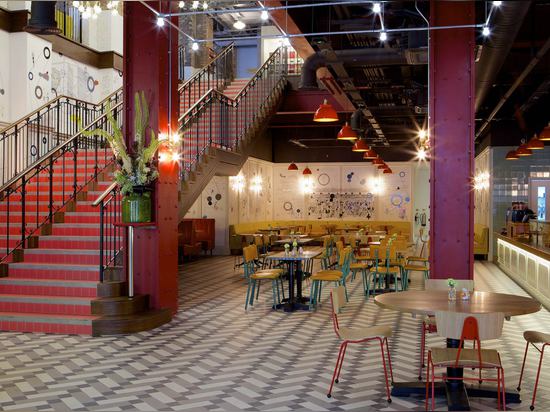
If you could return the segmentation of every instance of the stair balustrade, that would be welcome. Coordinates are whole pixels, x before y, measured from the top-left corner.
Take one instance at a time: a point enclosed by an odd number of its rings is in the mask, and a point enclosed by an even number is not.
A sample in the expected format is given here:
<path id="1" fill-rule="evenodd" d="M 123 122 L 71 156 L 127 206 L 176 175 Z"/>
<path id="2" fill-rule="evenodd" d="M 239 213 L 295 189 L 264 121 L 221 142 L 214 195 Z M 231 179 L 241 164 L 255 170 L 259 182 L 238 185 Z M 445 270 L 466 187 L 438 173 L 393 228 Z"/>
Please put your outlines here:
<path id="1" fill-rule="evenodd" d="M 229 98 L 214 88 L 210 88 L 207 93 L 186 111 L 179 119 L 180 127 L 179 131 L 183 138 L 183 175 L 188 174 L 199 161 L 201 157 L 210 146 L 231 151 L 236 151 L 241 143 L 255 126 L 267 116 L 267 112 L 273 105 L 273 101 L 277 93 L 284 84 L 287 68 L 287 53 L 283 46 L 274 51 L 271 55 L 235 98 Z"/>

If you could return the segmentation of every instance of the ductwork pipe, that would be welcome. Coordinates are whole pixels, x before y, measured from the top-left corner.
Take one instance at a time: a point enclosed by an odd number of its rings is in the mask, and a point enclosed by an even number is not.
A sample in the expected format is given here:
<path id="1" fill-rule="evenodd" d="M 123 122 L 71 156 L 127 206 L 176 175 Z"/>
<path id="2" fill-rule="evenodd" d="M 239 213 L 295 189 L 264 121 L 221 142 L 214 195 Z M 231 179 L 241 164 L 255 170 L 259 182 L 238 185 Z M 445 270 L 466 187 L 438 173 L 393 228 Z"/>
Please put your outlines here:
<path id="1" fill-rule="evenodd" d="M 523 1 L 505 1 L 499 9 L 494 11 L 494 19 L 491 20 L 492 32 L 490 39 L 483 46 L 480 59 L 476 65 L 476 85 L 475 108 L 477 113 L 486 96 L 493 84 L 513 44 L 527 12 L 531 5 L 531 0 Z"/>
<path id="2" fill-rule="evenodd" d="M 301 89 L 318 89 L 316 73 L 317 69 L 324 67 L 331 63 L 342 63 L 349 66 L 360 65 L 358 66 L 372 67 L 394 65 L 410 65 L 427 64 L 427 48 L 411 49 L 402 51 L 396 49 L 374 48 L 366 49 L 340 50 L 335 51 L 329 50 L 323 50 L 309 56 L 304 62 L 301 73 Z M 328 56 L 332 56 L 330 60 Z"/>

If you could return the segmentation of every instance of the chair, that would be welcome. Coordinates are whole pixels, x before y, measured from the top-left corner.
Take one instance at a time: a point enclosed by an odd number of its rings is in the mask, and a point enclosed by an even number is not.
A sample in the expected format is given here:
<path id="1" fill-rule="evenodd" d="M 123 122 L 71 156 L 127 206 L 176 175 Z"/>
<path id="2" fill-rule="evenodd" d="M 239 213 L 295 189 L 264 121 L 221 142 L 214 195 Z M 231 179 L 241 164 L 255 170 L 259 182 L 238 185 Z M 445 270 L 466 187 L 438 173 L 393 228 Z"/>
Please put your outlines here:
<path id="1" fill-rule="evenodd" d="M 429 263 L 428 259 L 424 258 L 410 256 L 405 259 L 405 264 L 403 267 L 403 274 L 404 276 L 403 283 L 407 288 L 408 284 L 409 272 L 422 272 L 425 279 L 429 279 L 430 273 Z M 418 264 L 414 264 L 415 261 Z"/>
<path id="2" fill-rule="evenodd" d="M 424 362 L 425 358 L 425 349 L 426 333 L 433 333 L 437 332 L 436 324 L 434 316 L 425 316 L 422 322 L 421 331 L 420 362 L 418 379 L 422 381 L 422 370 L 425 366 Z M 448 290 L 448 280 L 444 279 L 425 279 L 425 290 Z M 465 288 L 471 292 L 474 290 L 474 280 L 455 280 L 457 289 L 460 290 Z"/>
<path id="3" fill-rule="evenodd" d="M 538 367 L 533 394 L 532 401 L 530 406 L 530 410 L 533 411 L 535 407 L 535 401 L 540 374 L 544 353 L 546 346 L 550 344 L 550 334 L 534 331 L 526 331 L 523 335 L 526 341 L 526 345 L 524 357 L 518 385 L 517 390 L 520 391 L 521 389 L 521 385 L 528 349 L 530 344 L 539 351 L 540 355 Z M 539 349 L 535 344 L 542 344 L 542 347 Z"/>
<path id="4" fill-rule="evenodd" d="M 504 313 L 494 313 L 472 314 L 456 312 L 436 312 L 435 317 L 439 335 L 443 336 L 449 339 L 461 339 L 457 348 L 433 348 L 428 351 L 428 363 L 426 385 L 426 409 L 428 409 L 428 402 L 430 383 L 431 389 L 432 411 L 435 406 L 435 367 L 454 368 L 474 368 L 480 370 L 479 377 L 450 377 L 443 374 L 436 377 L 442 380 L 469 380 L 497 382 L 498 398 L 498 407 L 506 408 L 504 372 L 498 351 L 491 349 L 482 349 L 480 341 L 494 339 L 501 337 L 504 318 Z M 482 377 L 481 369 L 497 369 L 497 378 Z M 473 349 L 464 349 L 464 340 L 472 340 L 478 345 Z"/>
<path id="5" fill-rule="evenodd" d="M 281 301 L 280 296 L 282 294 L 284 300 L 284 289 L 281 277 L 283 273 L 283 269 L 270 269 L 256 270 L 255 260 L 256 261 L 258 254 L 256 245 L 251 245 L 243 248 L 244 272 L 248 285 L 247 289 L 245 305 L 245 310 L 247 310 L 248 305 L 253 306 L 255 292 L 258 301 L 261 282 L 263 280 L 271 280 L 272 284 L 273 306 L 277 305 Z M 279 282 L 282 288 L 282 293 L 279 289 Z"/>
<path id="6" fill-rule="evenodd" d="M 323 237 L 323 248 L 324 250 L 322 254 L 315 257 L 313 258 L 315 259 L 319 259 L 321 264 L 321 269 L 325 270 L 329 268 L 330 264 L 330 258 L 332 255 L 333 244 L 333 240 L 331 236 L 327 235 Z"/>
<path id="7" fill-rule="evenodd" d="M 334 282 L 341 286 L 343 286 L 346 291 L 346 300 L 347 298 L 346 279 L 349 272 L 349 268 L 352 253 L 351 248 L 345 248 L 340 252 L 338 264 L 338 268 L 334 269 L 322 270 L 315 273 L 310 277 L 311 284 L 310 299 L 310 306 L 312 306 L 321 300 L 322 286 L 322 282 Z"/>
<path id="8" fill-rule="evenodd" d="M 379 258 L 375 259 L 374 266 L 370 268 L 370 273 L 373 277 L 376 285 L 377 280 L 379 288 L 381 288 L 381 282 L 387 276 L 393 276 L 395 283 L 395 292 L 398 292 L 398 282 L 402 269 L 401 261 L 397 256 L 397 250 L 394 245 L 388 244 L 388 246 L 384 248 L 380 247 L 379 251 L 381 252 L 378 256 Z M 367 283 L 367 290 L 368 288 L 368 282 Z M 401 289 L 403 290 L 403 285 Z"/>
<path id="9" fill-rule="evenodd" d="M 346 351 L 348 344 L 362 343 L 376 340 L 379 342 L 385 378 L 387 401 L 391 404 L 391 399 L 389 385 L 384 348 L 385 344 L 387 354 L 391 381 L 393 384 L 393 374 L 388 342 L 388 337 L 392 337 L 392 329 L 388 326 L 380 326 L 360 328 L 349 328 L 340 326 L 338 320 L 338 314 L 346 302 L 345 289 L 343 286 L 338 286 L 332 290 L 330 294 L 332 309 L 332 316 L 333 326 L 336 334 L 342 341 L 339 351 L 337 360 L 333 374 L 327 397 L 331 399 L 334 383 L 338 383 Z"/>

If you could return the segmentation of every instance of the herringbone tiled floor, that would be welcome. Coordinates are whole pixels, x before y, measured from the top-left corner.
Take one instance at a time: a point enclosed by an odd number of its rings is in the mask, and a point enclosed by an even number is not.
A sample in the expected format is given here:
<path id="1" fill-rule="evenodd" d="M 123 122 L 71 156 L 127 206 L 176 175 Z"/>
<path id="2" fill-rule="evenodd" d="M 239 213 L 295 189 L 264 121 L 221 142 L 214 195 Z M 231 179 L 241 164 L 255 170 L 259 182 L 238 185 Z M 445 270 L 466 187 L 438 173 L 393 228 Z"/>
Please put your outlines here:
<path id="1" fill-rule="evenodd" d="M 207 410 L 233 411 L 238 410 L 423 410 L 422 398 L 394 398 L 390 406 L 385 401 L 382 371 L 377 350 L 349 349 L 340 382 L 329 400 L 326 395 L 339 344 L 332 329 L 326 293 L 323 305 L 315 312 L 291 313 L 273 312 L 270 308 L 270 294 L 261 294 L 259 304 L 244 312 L 245 286 L 240 273 L 233 271 L 233 260 L 228 256 L 200 260 L 185 265 L 180 276 L 180 311 L 170 324 L 150 332 L 118 337 L 98 338 L 36 334 L 6 333 L 0 334 L 0 366 L 3 373 L 0 377 L 0 410 L 144 410 L 148 411 Z M 389 324 L 396 332 L 391 344 L 395 380 L 414 380 L 417 374 L 419 320 L 408 315 L 378 308 L 371 299 L 367 303 L 362 296 L 360 282 L 351 283 L 351 300 L 342 314 L 342 322 L 357 325 Z M 527 329 L 550 330 L 550 314 L 544 309 L 536 314 L 517 317 L 506 323 L 501 340 L 485 343 L 486 347 L 496 347 L 503 356 L 508 387 L 512 389 L 516 387 L 524 346 L 522 332 Z M 477 262 L 476 267 L 476 289 L 516 294 L 526 294 L 492 264 Z M 508 406 L 516 410 L 528 410 L 537 357 L 532 353 L 523 387 L 524 403 Z M 542 377 L 536 410 L 550 410 L 550 364 Z M 496 401 L 473 399 L 470 403 L 475 410 L 495 410 Z M 431 336 L 428 345 L 443 345 L 443 339 Z M 438 399 L 438 409 L 445 410 L 443 399 Z M 421 282 L 415 280 L 411 287 L 421 287 Z"/>

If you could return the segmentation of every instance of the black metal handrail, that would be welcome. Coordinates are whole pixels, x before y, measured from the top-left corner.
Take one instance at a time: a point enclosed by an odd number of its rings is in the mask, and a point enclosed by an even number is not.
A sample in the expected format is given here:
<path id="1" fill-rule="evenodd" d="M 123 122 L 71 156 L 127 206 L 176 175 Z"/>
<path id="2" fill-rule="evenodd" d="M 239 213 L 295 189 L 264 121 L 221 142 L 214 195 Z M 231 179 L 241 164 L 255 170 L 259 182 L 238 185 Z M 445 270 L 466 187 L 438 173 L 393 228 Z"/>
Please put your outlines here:
<path id="1" fill-rule="evenodd" d="M 100 277 L 100 282 L 104 281 L 106 269 L 117 262 L 117 258 L 123 249 L 123 244 L 122 240 L 123 232 L 120 226 L 114 224 L 120 221 L 121 207 L 121 195 L 120 188 L 115 181 L 93 202 L 92 206 L 99 207 L 100 221 L 99 267 Z"/>
<path id="2" fill-rule="evenodd" d="M 6 215 L 6 233 L 3 238 L 5 245 L 5 255 L 0 258 L 0 262 L 6 262 L 16 249 L 26 247 L 28 239 L 37 233 L 47 223 L 51 222 L 55 213 L 63 209 L 69 202 L 74 201 L 87 185 L 115 162 L 112 152 L 104 138 L 95 134 L 84 133 L 99 129 L 103 129 L 109 133 L 113 132 L 111 123 L 107 120 L 107 114 L 102 114 L 73 136 L 47 153 L 41 160 L 28 167 L 0 188 L 1 212 Z M 123 117 L 123 105 L 120 101 L 110 109 L 116 122 L 120 128 Z M 18 223 L 11 234 L 10 223 Z"/>
<path id="3" fill-rule="evenodd" d="M 78 117 L 84 124 L 88 124 L 104 112 L 107 102 L 113 105 L 122 101 L 122 87 L 96 104 L 66 96 L 60 96 L 47 103 L 15 122 L 0 131 L 0 187 L 4 185 L 17 176 L 24 170 L 36 164 L 46 157 L 50 151 L 69 139 L 78 132 L 78 124 L 73 120 Z"/>
<path id="4" fill-rule="evenodd" d="M 188 172 L 192 170 L 193 165 L 197 163 L 208 147 L 214 146 L 228 150 L 236 150 L 242 140 L 256 124 L 260 116 L 264 116 L 264 110 L 272 104 L 272 98 L 284 83 L 286 74 L 286 50 L 283 46 L 275 50 L 234 99 L 228 97 L 214 88 L 210 88 L 207 93 L 185 112 L 179 119 L 180 128 L 179 132 L 184 136 L 183 143 L 183 171 Z"/>

